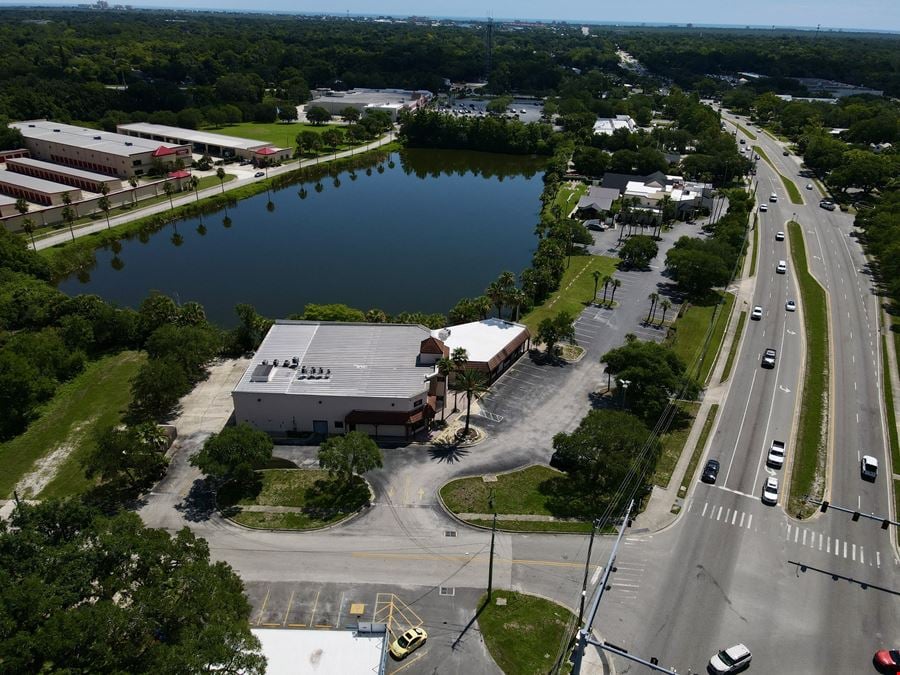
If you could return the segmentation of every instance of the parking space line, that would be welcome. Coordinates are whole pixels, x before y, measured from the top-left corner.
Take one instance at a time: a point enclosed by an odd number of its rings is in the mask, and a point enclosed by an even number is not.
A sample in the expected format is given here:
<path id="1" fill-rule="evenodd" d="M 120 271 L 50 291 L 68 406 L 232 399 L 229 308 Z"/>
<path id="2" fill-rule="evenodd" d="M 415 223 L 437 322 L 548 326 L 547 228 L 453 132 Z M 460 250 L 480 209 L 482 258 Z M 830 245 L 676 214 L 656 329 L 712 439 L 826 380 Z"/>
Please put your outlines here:
<path id="1" fill-rule="evenodd" d="M 257 625 L 261 625 L 262 618 L 266 608 L 271 588 L 270 586 L 267 586 L 267 589 L 265 597 L 257 618 Z"/>
<path id="2" fill-rule="evenodd" d="M 346 593 L 342 592 L 340 597 L 338 614 L 336 622 L 336 627 L 340 627 L 341 623 L 340 622 L 341 617 L 343 608 L 343 603 L 345 594 Z"/>
<path id="3" fill-rule="evenodd" d="M 317 591 L 316 596 L 309 623 L 310 626 L 314 625 L 314 619 L 317 608 L 319 596 L 321 591 Z"/>
<path id="4" fill-rule="evenodd" d="M 292 607 L 293 602 L 295 595 L 295 588 L 291 593 L 288 606 L 285 612 L 284 618 L 282 622 L 282 626 L 286 625 L 288 616 Z"/>
<path id="5" fill-rule="evenodd" d="M 408 668 L 419 660 L 425 656 L 426 652 L 420 652 L 415 657 L 408 661 L 404 664 L 391 672 L 394 674 L 398 673 Z"/>

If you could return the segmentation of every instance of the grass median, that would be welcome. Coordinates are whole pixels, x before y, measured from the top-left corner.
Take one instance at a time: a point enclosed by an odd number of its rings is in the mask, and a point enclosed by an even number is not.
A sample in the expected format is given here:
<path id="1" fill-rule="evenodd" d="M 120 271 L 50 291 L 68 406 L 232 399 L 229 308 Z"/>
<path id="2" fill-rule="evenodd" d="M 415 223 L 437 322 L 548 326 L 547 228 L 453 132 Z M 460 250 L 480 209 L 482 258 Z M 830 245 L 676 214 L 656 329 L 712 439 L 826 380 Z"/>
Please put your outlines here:
<path id="1" fill-rule="evenodd" d="M 701 383 L 706 382 L 721 345 L 735 298 L 733 294 L 717 292 L 710 296 L 710 300 L 703 304 L 692 304 L 684 310 L 675 322 L 668 344 L 689 368 L 689 372 Z"/>
<path id="2" fill-rule="evenodd" d="M 888 350 L 887 337 L 882 335 L 882 347 L 883 392 L 887 421 L 888 432 L 892 464 L 892 470 L 894 474 L 900 474 L 900 442 L 898 442 L 898 429 L 897 429 L 892 387 L 888 362 Z"/>
<path id="3" fill-rule="evenodd" d="M 753 247 L 751 259 L 751 264 L 748 276 L 753 277 L 756 273 L 759 247 L 759 218 L 758 213 L 754 213 L 753 238 Z"/>
<path id="4" fill-rule="evenodd" d="M 519 675 L 542 675 L 552 671 L 560 651 L 567 641 L 567 633 L 576 618 L 568 609 L 542 598 L 506 590 L 494 590 L 492 599 L 489 603 L 486 595 L 481 597 L 477 619 L 481 635 L 490 654 L 502 672 Z M 499 598 L 503 603 L 497 604 Z"/>
<path id="5" fill-rule="evenodd" d="M 725 382 L 730 376 L 743 333 L 747 318 L 747 311 L 741 311 L 738 321 L 737 328 L 730 347 L 728 356 L 724 366 L 720 382 Z"/>
<path id="6" fill-rule="evenodd" d="M 800 290 L 800 297 L 806 340 L 806 354 L 800 414 L 791 480 L 789 506 L 790 512 L 808 515 L 814 510 L 804 502 L 804 497 L 822 498 L 826 481 L 825 470 L 829 397 L 829 346 L 827 297 L 823 288 L 810 273 L 808 269 L 804 238 L 799 224 L 793 221 L 788 223 L 789 241 L 793 265 Z"/>
<path id="7" fill-rule="evenodd" d="M 594 287 L 593 271 L 598 270 L 603 275 L 613 275 L 618 265 L 619 260 L 605 256 L 581 255 L 571 257 L 571 262 L 565 272 L 559 288 L 542 304 L 536 307 L 521 319 L 535 334 L 542 319 L 554 316 L 561 311 L 568 311 L 575 319 L 593 299 Z"/>
<path id="8" fill-rule="evenodd" d="M 771 160 L 760 146 L 753 146 L 753 151 L 769 164 L 772 169 L 777 173 L 788 194 L 790 201 L 794 204 L 803 205 L 804 201 L 800 192 L 795 183 L 790 179 L 781 173 L 775 166 Z"/>
<path id="9" fill-rule="evenodd" d="M 120 423 L 122 412 L 131 400 L 131 381 L 146 358 L 142 353 L 125 351 L 90 362 L 82 373 L 60 387 L 52 399 L 42 407 L 39 415 L 21 435 L 0 445 L 0 497 L 11 497 L 13 490 L 23 477 L 32 476 L 28 483 L 37 488 L 20 491 L 19 497 L 62 497 L 80 493 L 88 489 L 92 483 L 85 477 L 80 461 L 93 446 L 95 435 L 100 429 Z"/>
<path id="10" fill-rule="evenodd" d="M 757 140 L 757 136 L 749 130 L 744 126 L 739 123 L 735 122 L 735 126 L 751 140 Z"/>

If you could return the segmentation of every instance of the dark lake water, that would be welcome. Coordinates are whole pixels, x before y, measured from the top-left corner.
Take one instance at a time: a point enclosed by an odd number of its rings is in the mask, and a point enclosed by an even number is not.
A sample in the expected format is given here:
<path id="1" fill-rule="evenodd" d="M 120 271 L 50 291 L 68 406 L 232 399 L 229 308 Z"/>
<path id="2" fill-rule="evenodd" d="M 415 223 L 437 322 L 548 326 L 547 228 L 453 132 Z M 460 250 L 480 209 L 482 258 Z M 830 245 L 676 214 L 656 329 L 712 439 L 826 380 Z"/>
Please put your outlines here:
<path id="1" fill-rule="evenodd" d="M 210 320 L 225 326 L 235 324 L 234 305 L 249 302 L 264 316 L 281 317 L 301 311 L 306 303 L 343 303 L 365 310 L 376 306 L 391 314 L 403 311 L 446 312 L 461 297 L 478 295 L 502 270 L 521 271 L 529 262 L 537 241 L 533 233 L 539 215 L 544 159 L 452 151 L 404 150 L 371 165 L 338 174 L 322 176 L 319 191 L 314 181 L 271 191 L 271 210 L 265 192 L 227 209 L 231 227 L 223 226 L 224 212 L 178 222 L 146 237 L 122 241 L 118 254 L 109 249 L 98 250 L 96 267 L 60 281 L 59 288 L 69 294 L 94 293 L 121 305 L 137 307 L 150 290 L 158 290 L 183 302 L 195 300 L 203 304 Z M 302 187 L 308 194 L 303 200 L 298 193 Z"/>

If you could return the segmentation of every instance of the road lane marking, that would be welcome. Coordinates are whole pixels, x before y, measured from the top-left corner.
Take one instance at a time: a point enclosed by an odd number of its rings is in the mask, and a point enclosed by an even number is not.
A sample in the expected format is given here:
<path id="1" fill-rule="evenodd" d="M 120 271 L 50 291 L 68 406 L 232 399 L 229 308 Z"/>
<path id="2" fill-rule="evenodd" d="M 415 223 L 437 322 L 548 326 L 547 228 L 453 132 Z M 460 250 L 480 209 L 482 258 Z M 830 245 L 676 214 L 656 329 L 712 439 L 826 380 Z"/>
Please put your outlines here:
<path id="1" fill-rule="evenodd" d="M 739 526 L 740 527 L 742 528 L 744 524 L 745 516 L 746 515 L 745 512 L 741 512 L 741 518 Z"/>
<path id="2" fill-rule="evenodd" d="M 733 514 L 732 519 L 731 525 L 733 526 L 735 524 L 737 516 L 737 510 L 735 510 Z"/>
<path id="3" fill-rule="evenodd" d="M 724 520 L 724 521 L 726 524 L 728 520 L 730 515 L 731 509 L 730 507 L 729 507 L 726 512 Z"/>
<path id="4" fill-rule="evenodd" d="M 842 557 L 846 558 L 847 556 L 847 546 L 848 542 L 845 540 L 843 543 L 843 555 Z"/>
<path id="5" fill-rule="evenodd" d="M 863 548 L 861 545 L 859 550 L 860 554 L 860 563 L 865 565 Z"/>
<path id="6" fill-rule="evenodd" d="M 802 545 L 805 546 L 806 546 L 807 535 L 808 531 L 804 528 L 803 532 L 802 541 Z"/>
<path id="7" fill-rule="evenodd" d="M 265 611 L 266 607 L 268 601 L 271 588 L 272 587 L 268 586 L 264 600 L 261 608 L 257 618 L 257 625 L 261 625 L 262 618 Z"/>
<path id="8" fill-rule="evenodd" d="M 282 622 L 282 626 L 286 625 L 288 616 L 292 606 L 295 595 L 295 590 L 292 590 L 287 608 L 285 612 L 284 618 Z"/>
<path id="9" fill-rule="evenodd" d="M 718 522 L 721 518 L 723 507 L 721 506 L 719 506 L 718 513 L 716 517 L 716 519 Z"/>
<path id="10" fill-rule="evenodd" d="M 799 535 L 800 531 L 799 527 L 795 529 L 794 543 L 797 543 L 799 539 Z"/>
<path id="11" fill-rule="evenodd" d="M 735 443 L 733 448 L 728 470 L 725 477 L 724 483 L 727 483 L 733 463 L 734 457 L 742 434 L 742 430 L 745 423 L 750 402 L 753 398 L 752 394 L 759 368 L 755 368 L 749 391 L 751 395 L 748 395 Z"/>
<path id="12" fill-rule="evenodd" d="M 701 517 L 705 517 L 706 512 L 709 505 L 709 503 L 707 502 L 705 502 L 703 508 L 703 510 L 701 514 Z"/>
<path id="13" fill-rule="evenodd" d="M 819 537 L 819 546 L 818 548 L 821 552 L 822 548 L 823 540 L 823 536 L 820 532 Z"/>
<path id="14" fill-rule="evenodd" d="M 829 554 L 831 553 L 831 545 L 830 547 L 831 541 L 830 536 L 828 536 L 826 542 L 826 553 Z"/>
<path id="15" fill-rule="evenodd" d="M 748 517 L 747 528 L 750 529 L 752 521 L 753 516 L 752 514 L 748 514 Z"/>
<path id="16" fill-rule="evenodd" d="M 881 564 L 880 559 L 880 552 L 876 551 L 876 565 L 879 569 Z"/>
<path id="17" fill-rule="evenodd" d="M 596 585 L 602 570 L 602 566 L 597 566 L 596 570 L 592 576 L 591 579 L 591 586 L 592 586 Z"/>
<path id="18" fill-rule="evenodd" d="M 792 526 L 789 524 L 787 524 L 786 540 L 790 541 L 790 537 Z"/>
<path id="19" fill-rule="evenodd" d="M 319 597 L 321 591 L 317 591 L 316 596 L 309 623 L 310 627 L 314 625 L 314 619 L 317 608 Z"/>
<path id="20" fill-rule="evenodd" d="M 856 559 L 856 544 L 852 544 L 852 560 L 855 561 Z"/>

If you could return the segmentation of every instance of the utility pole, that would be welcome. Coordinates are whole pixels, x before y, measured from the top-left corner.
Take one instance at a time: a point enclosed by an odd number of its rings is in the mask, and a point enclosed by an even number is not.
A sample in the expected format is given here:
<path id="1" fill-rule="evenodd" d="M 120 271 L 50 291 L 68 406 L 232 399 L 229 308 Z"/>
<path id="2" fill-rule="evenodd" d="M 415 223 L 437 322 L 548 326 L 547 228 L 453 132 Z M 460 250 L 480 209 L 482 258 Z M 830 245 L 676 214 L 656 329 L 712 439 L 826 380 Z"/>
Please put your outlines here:
<path id="1" fill-rule="evenodd" d="M 491 540 L 489 558 L 489 570 L 487 596 L 488 603 L 492 600 L 492 587 L 493 569 L 494 551 L 496 527 L 497 515 L 494 503 L 494 489 L 491 487 L 489 499 L 489 504 L 493 513 L 493 519 L 491 535 Z"/>
<path id="2" fill-rule="evenodd" d="M 585 567 L 582 590 L 578 617 L 576 623 L 580 625 L 583 618 L 590 565 L 592 547 L 598 523 L 596 519 L 592 523 L 592 527 Z"/>

